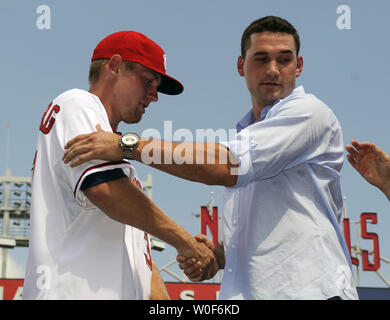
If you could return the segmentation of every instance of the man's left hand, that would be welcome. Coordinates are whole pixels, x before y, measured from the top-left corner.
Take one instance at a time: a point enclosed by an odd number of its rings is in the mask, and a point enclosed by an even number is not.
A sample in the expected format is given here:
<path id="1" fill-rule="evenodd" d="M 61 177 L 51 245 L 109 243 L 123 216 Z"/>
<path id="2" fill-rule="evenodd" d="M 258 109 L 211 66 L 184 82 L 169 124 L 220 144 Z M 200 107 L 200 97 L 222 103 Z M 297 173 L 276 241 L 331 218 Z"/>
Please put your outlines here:
<path id="1" fill-rule="evenodd" d="M 119 161 L 123 159 L 123 153 L 118 142 L 120 137 L 116 134 L 112 132 L 107 132 L 102 130 L 99 124 L 96 127 L 97 131 L 89 134 L 83 134 L 77 136 L 65 144 L 65 152 L 63 156 L 63 160 L 66 164 L 70 162 L 70 166 L 74 167 L 93 159 L 97 159 L 111 161 Z"/>

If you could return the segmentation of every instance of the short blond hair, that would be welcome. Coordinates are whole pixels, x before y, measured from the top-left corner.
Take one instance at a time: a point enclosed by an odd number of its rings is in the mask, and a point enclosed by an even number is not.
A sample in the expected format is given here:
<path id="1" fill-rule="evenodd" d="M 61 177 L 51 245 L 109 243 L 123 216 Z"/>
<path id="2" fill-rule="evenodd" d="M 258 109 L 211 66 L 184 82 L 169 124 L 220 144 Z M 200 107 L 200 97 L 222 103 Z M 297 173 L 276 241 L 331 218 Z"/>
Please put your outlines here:
<path id="1" fill-rule="evenodd" d="M 89 82 L 91 86 L 96 84 L 99 80 L 102 68 L 109 60 L 110 59 L 101 58 L 103 59 L 97 59 L 91 62 L 89 70 Z M 123 61 L 126 70 L 130 71 L 134 70 L 135 67 L 137 63 L 132 61 Z"/>

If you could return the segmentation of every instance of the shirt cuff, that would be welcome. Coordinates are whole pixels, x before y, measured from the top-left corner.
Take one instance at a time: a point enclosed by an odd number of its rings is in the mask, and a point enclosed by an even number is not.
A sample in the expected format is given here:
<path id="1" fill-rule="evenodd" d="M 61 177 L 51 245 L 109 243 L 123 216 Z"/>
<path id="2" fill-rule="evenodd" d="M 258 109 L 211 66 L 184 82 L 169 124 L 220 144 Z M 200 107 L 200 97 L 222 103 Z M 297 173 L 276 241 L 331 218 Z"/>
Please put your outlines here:
<path id="1" fill-rule="evenodd" d="M 85 190 L 99 184 L 111 181 L 122 178 L 127 177 L 123 171 L 122 169 L 115 169 L 104 171 L 96 172 L 85 177 L 85 178 L 83 182 L 80 187 L 80 190 L 84 191 Z"/>
<path id="2" fill-rule="evenodd" d="M 228 142 L 220 142 L 220 144 L 225 146 L 233 156 L 239 160 L 239 166 L 236 168 L 231 168 L 231 174 L 238 175 L 237 181 L 235 185 L 230 188 L 235 188 L 244 186 L 253 181 L 254 173 L 251 156 L 250 152 L 256 145 L 253 140 L 249 137 L 242 135 L 238 135 L 236 139 Z"/>
<path id="3" fill-rule="evenodd" d="M 74 189 L 74 196 L 76 200 L 79 205 L 85 208 L 90 207 L 92 204 L 84 194 L 80 188 L 83 184 L 85 178 L 92 174 L 99 172 L 120 168 L 126 171 L 126 169 L 131 165 L 126 161 L 120 161 L 118 162 L 107 162 L 91 167 L 87 168 L 81 175 Z"/>

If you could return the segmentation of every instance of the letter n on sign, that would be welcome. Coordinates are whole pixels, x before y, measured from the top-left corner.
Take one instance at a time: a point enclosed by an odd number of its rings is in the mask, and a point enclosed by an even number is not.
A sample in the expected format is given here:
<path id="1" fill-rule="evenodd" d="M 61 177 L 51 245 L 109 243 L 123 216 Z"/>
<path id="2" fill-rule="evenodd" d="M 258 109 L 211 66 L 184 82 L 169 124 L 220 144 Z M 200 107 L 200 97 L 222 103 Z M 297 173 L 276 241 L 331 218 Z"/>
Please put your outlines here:
<path id="1" fill-rule="evenodd" d="M 218 207 L 213 207 L 212 210 L 212 217 L 210 216 L 209 211 L 207 206 L 201 206 L 201 233 L 205 235 L 206 235 L 206 227 L 208 224 L 212 237 L 213 242 L 216 246 L 218 243 Z"/>

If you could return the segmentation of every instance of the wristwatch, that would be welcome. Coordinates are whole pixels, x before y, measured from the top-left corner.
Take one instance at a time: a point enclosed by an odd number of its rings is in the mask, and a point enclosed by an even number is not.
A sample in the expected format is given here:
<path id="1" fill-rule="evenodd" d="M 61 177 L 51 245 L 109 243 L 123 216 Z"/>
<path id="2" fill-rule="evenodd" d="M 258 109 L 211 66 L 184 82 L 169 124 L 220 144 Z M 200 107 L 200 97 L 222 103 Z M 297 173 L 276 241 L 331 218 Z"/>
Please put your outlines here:
<path id="1" fill-rule="evenodd" d="M 125 159 L 133 159 L 133 152 L 138 145 L 140 138 L 139 134 L 133 133 L 127 133 L 122 136 L 119 140 L 119 145 L 123 151 L 123 155 Z"/>

